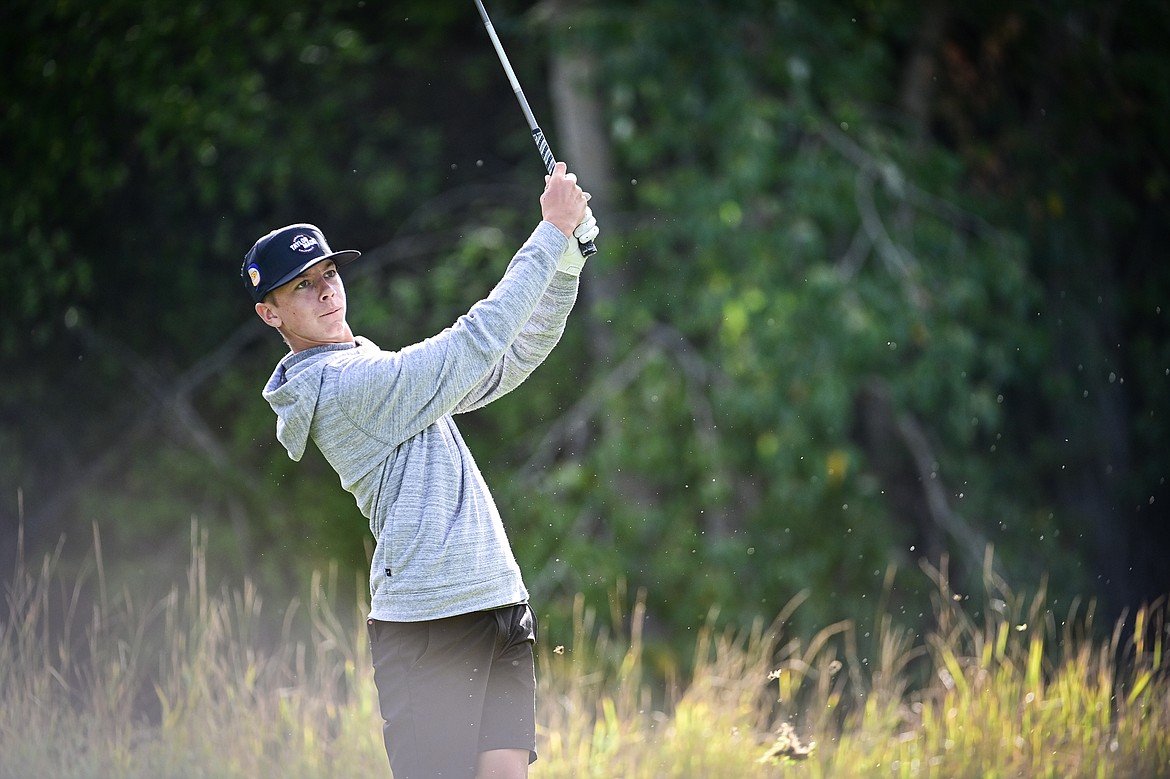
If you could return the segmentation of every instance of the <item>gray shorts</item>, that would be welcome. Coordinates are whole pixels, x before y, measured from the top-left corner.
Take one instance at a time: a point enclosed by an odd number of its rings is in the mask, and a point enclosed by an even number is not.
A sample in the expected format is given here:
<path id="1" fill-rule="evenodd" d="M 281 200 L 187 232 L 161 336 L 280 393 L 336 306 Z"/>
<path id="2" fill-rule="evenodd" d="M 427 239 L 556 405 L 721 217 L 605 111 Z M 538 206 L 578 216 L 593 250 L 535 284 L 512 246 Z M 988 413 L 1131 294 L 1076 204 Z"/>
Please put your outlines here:
<path id="1" fill-rule="evenodd" d="M 368 619 L 374 673 L 384 725 L 385 745 L 395 779 L 474 778 L 478 753 L 495 749 L 528 749 L 530 763 L 535 761 L 535 678 L 533 652 L 537 627 L 535 614 L 526 603 L 497 609 L 424 622 L 386 622 Z"/>

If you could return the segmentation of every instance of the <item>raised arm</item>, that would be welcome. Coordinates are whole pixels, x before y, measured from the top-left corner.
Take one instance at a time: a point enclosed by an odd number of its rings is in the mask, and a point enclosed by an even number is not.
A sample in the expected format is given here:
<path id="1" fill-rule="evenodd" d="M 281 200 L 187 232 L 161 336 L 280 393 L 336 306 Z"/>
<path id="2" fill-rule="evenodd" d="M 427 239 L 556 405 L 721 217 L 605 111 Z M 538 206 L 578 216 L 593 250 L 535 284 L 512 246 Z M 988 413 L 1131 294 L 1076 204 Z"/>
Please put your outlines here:
<path id="1" fill-rule="evenodd" d="M 395 353 L 376 352 L 348 361 L 341 387 L 347 387 L 343 405 L 354 424 L 385 441 L 397 444 L 449 413 L 482 405 L 519 384 L 544 358 L 559 339 L 576 294 L 577 280 L 558 270 L 570 244 L 576 253 L 576 241 L 566 240 L 578 225 L 596 233 L 596 224 L 587 208 L 587 196 L 559 164 L 540 199 L 544 219 L 514 258 L 504 276 L 491 293 L 442 333 Z"/>

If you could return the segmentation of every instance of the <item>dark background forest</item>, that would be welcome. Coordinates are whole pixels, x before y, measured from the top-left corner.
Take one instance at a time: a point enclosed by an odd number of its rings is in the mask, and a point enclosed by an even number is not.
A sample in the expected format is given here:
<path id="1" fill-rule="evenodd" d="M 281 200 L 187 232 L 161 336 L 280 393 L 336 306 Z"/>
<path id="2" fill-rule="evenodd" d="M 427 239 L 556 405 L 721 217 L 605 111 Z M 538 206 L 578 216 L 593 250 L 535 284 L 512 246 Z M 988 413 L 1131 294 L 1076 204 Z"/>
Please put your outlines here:
<path id="1" fill-rule="evenodd" d="M 562 345 L 522 389 L 459 422 L 493 489 L 538 609 L 557 630 L 578 592 L 599 609 L 645 589 L 652 637 L 669 644 L 714 613 L 734 624 L 773 616 L 800 591 L 809 595 L 797 618 L 816 625 L 888 611 L 912 623 L 931 591 L 919 563 L 946 564 L 958 585 L 975 591 L 986 564 L 1020 590 L 1045 588 L 1055 614 L 1095 599 L 1109 618 L 1170 591 L 1168 544 L 1170 137 L 1170 6 L 1163 2 L 900 2 L 493 0 L 487 6 L 554 150 L 589 189 L 602 232 Z M 284 346 L 252 313 L 238 274 L 244 251 L 265 231 L 297 220 L 319 224 L 334 246 L 365 253 L 346 275 L 353 327 L 389 349 L 441 330 L 488 290 L 538 218 L 543 169 L 472 2 L 199 2 L 8 3 L 0 16 L 6 63 L 0 85 L 0 278 L 0 574 L 11 570 L 21 527 L 26 557 L 56 549 L 80 565 L 99 531 L 106 567 L 131 586 L 164 587 L 185 569 L 193 526 L 205 533 L 216 582 L 252 577 L 269 596 L 298 593 L 309 572 L 335 561 L 358 582 L 370 547 L 367 524 L 316 450 L 294 465 L 275 440 L 273 414 L 258 394 Z"/>

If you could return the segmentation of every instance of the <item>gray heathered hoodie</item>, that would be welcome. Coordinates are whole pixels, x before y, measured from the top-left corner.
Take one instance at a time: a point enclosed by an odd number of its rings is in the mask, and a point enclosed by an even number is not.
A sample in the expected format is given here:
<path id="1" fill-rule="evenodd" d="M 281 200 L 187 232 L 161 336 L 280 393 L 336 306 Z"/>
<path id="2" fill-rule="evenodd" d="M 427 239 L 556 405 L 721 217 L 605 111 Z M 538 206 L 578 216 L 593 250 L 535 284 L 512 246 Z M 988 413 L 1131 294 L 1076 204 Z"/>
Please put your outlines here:
<path id="1" fill-rule="evenodd" d="M 514 389 L 546 358 L 561 336 L 579 286 L 576 277 L 556 272 L 556 262 L 568 239 L 552 225 L 543 221 L 516 255 L 493 292 L 440 334 L 396 352 L 384 351 L 362 337 L 354 344 L 331 344 L 287 355 L 277 366 L 262 394 L 277 414 L 277 436 L 293 460 L 300 460 L 311 436 L 369 521 L 376 543 L 370 577 L 372 618 L 387 621 L 429 620 L 523 602 L 529 598 L 494 501 L 451 415 L 476 409 Z"/>

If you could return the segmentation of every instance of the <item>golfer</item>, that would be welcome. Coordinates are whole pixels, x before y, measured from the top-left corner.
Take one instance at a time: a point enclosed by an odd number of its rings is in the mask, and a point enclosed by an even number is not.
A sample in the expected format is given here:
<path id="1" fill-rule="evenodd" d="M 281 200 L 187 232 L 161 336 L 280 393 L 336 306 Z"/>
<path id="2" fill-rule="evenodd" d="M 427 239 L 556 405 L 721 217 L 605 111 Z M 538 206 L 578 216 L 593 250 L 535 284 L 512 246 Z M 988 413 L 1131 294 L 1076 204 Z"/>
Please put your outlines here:
<path id="1" fill-rule="evenodd" d="M 296 223 L 261 237 L 246 255 L 241 274 L 258 316 L 281 334 L 291 351 L 278 364 L 262 393 L 277 415 L 276 435 L 293 460 L 300 460 L 311 437 L 367 518 L 376 543 L 370 575 L 371 607 L 368 624 L 387 753 L 395 779 L 524 777 L 535 758 L 535 616 L 496 504 L 455 423 L 453 415 L 477 409 L 515 389 L 546 358 L 560 338 L 576 298 L 583 259 L 574 239 L 591 240 L 599 231 L 577 179 L 558 162 L 540 198 L 542 219 L 490 294 L 443 332 L 411 346 L 390 352 L 351 332 L 340 269 L 360 255 L 355 251 L 332 251 L 316 226 Z"/>

